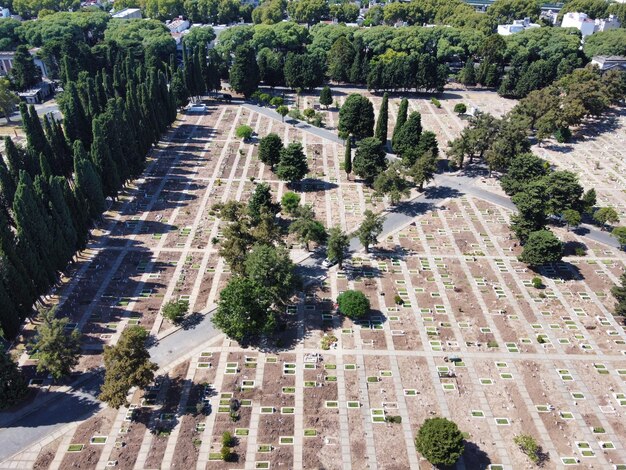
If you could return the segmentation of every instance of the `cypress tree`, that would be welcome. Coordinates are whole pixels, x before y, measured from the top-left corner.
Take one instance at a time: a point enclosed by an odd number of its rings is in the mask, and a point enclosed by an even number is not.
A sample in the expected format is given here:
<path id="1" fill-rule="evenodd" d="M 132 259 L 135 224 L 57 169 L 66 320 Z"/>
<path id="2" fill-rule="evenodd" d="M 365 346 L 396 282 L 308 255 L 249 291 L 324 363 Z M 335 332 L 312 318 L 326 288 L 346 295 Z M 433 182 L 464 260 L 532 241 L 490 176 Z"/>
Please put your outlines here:
<path id="1" fill-rule="evenodd" d="M 74 176 L 74 191 L 78 200 L 82 200 L 87 201 L 87 209 L 91 218 L 99 218 L 102 213 L 105 209 L 105 198 L 102 188 L 101 181 L 96 168 L 88 158 L 81 141 L 76 141 L 73 146 L 74 152 L 74 163 L 75 167 Z"/>
<path id="2" fill-rule="evenodd" d="M 115 197 L 121 185 L 117 167 L 111 156 L 109 144 L 107 137 L 108 117 L 104 115 L 100 115 L 93 122 L 93 141 L 90 152 L 92 162 L 98 171 L 102 182 L 102 188 L 105 195 Z"/>
<path id="3" fill-rule="evenodd" d="M 8 291 L 8 277 L 4 266 L 6 259 L 0 253 L 0 338 L 12 338 L 17 335 L 22 319 Z M 0 408 L 1 410 L 4 406 L 3 398 L 7 391 L 3 379 L 5 378 L 4 375 L 2 360 L 3 351 L 0 348 L 0 380 Z"/>
<path id="4" fill-rule="evenodd" d="M 77 140 L 82 141 L 85 146 L 89 147 L 91 144 L 91 128 L 81 101 L 78 94 L 78 91 L 74 82 L 69 82 L 65 90 L 65 98 L 62 102 L 62 110 L 64 118 L 64 128 L 66 136 L 71 143 Z"/>
<path id="5" fill-rule="evenodd" d="M 16 185 L 19 179 L 19 172 L 24 169 L 23 160 L 23 155 L 21 155 L 19 150 L 9 136 L 6 136 L 4 141 L 5 145 L 5 152 L 7 160 L 8 165 L 8 169 Z"/>
<path id="6" fill-rule="evenodd" d="M 408 99 L 403 98 L 400 104 L 397 118 L 396 123 L 392 137 L 392 148 L 394 152 L 397 152 L 396 147 L 397 136 L 407 119 L 408 109 Z"/>
<path id="7" fill-rule="evenodd" d="M 0 202 L 3 208 L 7 213 L 12 206 L 13 200 L 15 193 L 16 189 L 16 185 L 14 180 L 4 160 L 0 154 L 0 193 L 1 197 Z"/>
<path id="8" fill-rule="evenodd" d="M 43 130 L 42 126 L 36 111 L 33 105 L 27 107 L 25 103 L 21 102 L 20 105 L 20 111 L 22 118 L 24 129 L 27 139 L 27 143 L 28 147 L 34 150 L 36 154 L 42 153 L 49 158 L 52 152 Z"/>
<path id="9" fill-rule="evenodd" d="M 78 197 L 70 187 L 66 179 L 60 181 L 63 196 L 69 209 L 77 237 L 76 246 L 77 250 L 82 250 L 86 247 L 89 225 L 89 214 L 86 200 L 83 196 Z"/>
<path id="10" fill-rule="evenodd" d="M 48 254 L 55 269 L 55 271 L 63 269 L 68 260 L 70 259 L 73 252 L 73 247 L 69 246 L 61 227 L 63 222 L 52 206 L 50 198 L 50 190 L 48 182 L 44 175 L 38 175 L 33 182 L 33 189 L 36 196 L 36 202 L 39 208 L 39 212 L 45 215 L 49 234 L 48 238 L 50 242 Z"/>
<path id="11" fill-rule="evenodd" d="M 71 259 L 77 247 L 77 232 L 73 222 L 70 210 L 64 197 L 63 188 L 64 177 L 51 177 L 48 183 L 49 193 L 49 202 L 50 212 L 54 214 L 54 217 L 57 222 L 65 240 L 68 248 L 64 264 Z"/>
<path id="12" fill-rule="evenodd" d="M 352 172 L 352 155 L 351 142 L 351 138 L 352 137 L 348 136 L 345 147 L 344 165 L 344 169 L 346 173 L 348 180 L 349 176 Z"/>
<path id="13" fill-rule="evenodd" d="M 421 116 L 419 112 L 412 112 L 395 137 L 396 141 L 394 145 L 394 151 L 397 153 L 402 154 L 412 149 L 416 149 L 419 143 L 422 131 L 421 120 Z"/>
<path id="14" fill-rule="evenodd" d="M 18 368 L 16 364 L 0 345 L 0 409 L 13 406 L 25 397 L 28 392 L 28 388 L 25 380 Z"/>
<path id="15" fill-rule="evenodd" d="M 382 143 L 383 147 L 386 147 L 387 143 L 388 114 L 388 94 L 384 93 L 378 118 L 376 125 L 375 132 L 374 136 Z"/>

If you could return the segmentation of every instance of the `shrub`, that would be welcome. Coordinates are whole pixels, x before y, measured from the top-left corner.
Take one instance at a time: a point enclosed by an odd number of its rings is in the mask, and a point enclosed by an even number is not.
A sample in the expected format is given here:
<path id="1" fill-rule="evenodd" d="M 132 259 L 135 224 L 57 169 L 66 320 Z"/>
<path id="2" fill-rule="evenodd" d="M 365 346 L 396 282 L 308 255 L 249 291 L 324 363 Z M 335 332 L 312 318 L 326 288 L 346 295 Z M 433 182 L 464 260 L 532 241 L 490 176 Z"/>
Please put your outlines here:
<path id="1" fill-rule="evenodd" d="M 402 420 L 401 416 L 386 416 L 385 418 L 385 422 L 390 423 L 396 423 L 398 424 L 402 422 Z"/>
<path id="2" fill-rule="evenodd" d="M 536 464 L 540 462 L 540 448 L 535 440 L 531 435 L 521 434 L 514 437 L 514 442 L 520 449 L 523 453 L 527 455 L 532 462 Z"/>
<path id="3" fill-rule="evenodd" d="M 162 315 L 169 320 L 175 324 L 179 324 L 187 313 L 189 306 L 189 302 L 180 300 L 176 301 L 173 300 L 168 302 L 163 306 L 162 311 Z"/>
<path id="4" fill-rule="evenodd" d="M 337 301 L 341 313 L 350 318 L 355 319 L 365 316 L 370 311 L 370 303 L 368 298 L 360 291 L 348 290 L 338 296 Z"/>
<path id="5" fill-rule="evenodd" d="M 337 337 L 333 335 L 326 335 L 322 338 L 321 343 L 321 348 L 324 350 L 329 350 L 331 345 L 336 342 L 337 342 Z"/>
<path id="6" fill-rule="evenodd" d="M 301 198 L 298 194 L 290 191 L 285 193 L 281 199 L 281 203 L 282 209 L 286 214 L 295 215 L 296 211 L 300 204 Z"/>
<path id="7" fill-rule="evenodd" d="M 489 348 L 497 348 L 499 346 L 497 342 L 498 341 L 493 340 L 489 340 L 491 341 L 488 341 L 487 346 Z"/>
<path id="8" fill-rule="evenodd" d="M 310 119 L 314 117 L 315 115 L 315 110 L 311 108 L 308 108 L 303 111 L 304 116 L 308 119 Z"/>
<path id="9" fill-rule="evenodd" d="M 226 447 L 230 447 L 234 446 L 235 441 L 234 438 L 230 432 L 226 431 L 222 433 L 222 445 Z"/>
<path id="10" fill-rule="evenodd" d="M 223 461 L 228 462 L 232 461 L 233 457 L 230 447 L 226 446 L 222 446 L 220 454 L 221 452 L 222 459 Z"/>
<path id="11" fill-rule="evenodd" d="M 404 302 L 401 296 L 397 294 L 396 294 L 394 298 L 394 301 L 396 305 L 403 305 L 404 303 Z"/>
<path id="12" fill-rule="evenodd" d="M 284 101 L 282 97 L 273 97 L 270 101 L 270 105 L 276 107 L 282 106 L 284 103 Z"/>
<path id="13" fill-rule="evenodd" d="M 467 111 L 467 106 L 463 103 L 457 103 L 454 107 L 454 112 L 458 114 L 465 114 Z"/>
<path id="14" fill-rule="evenodd" d="M 417 451 L 421 453 L 430 463 L 436 466 L 451 466 L 456 463 L 463 453 L 464 449 L 464 443 L 462 434 L 455 423 L 444 418 L 428 418 L 420 428 L 415 439 L 415 444 Z"/>
<path id="15" fill-rule="evenodd" d="M 543 287 L 542 279 L 539 277 L 533 277 L 531 282 L 534 288 L 539 289 Z"/>
<path id="16" fill-rule="evenodd" d="M 243 139 L 245 141 L 249 140 L 252 136 L 253 132 L 253 130 L 250 126 L 246 125 L 242 125 L 237 127 L 236 132 L 236 137 Z"/>
<path id="17" fill-rule="evenodd" d="M 433 97 L 432 96 L 431 100 L 432 104 L 436 107 L 439 108 L 441 107 L 441 104 L 439 100 Z"/>
<path id="18" fill-rule="evenodd" d="M 587 253 L 586 249 L 583 247 L 576 247 L 574 250 L 575 255 L 578 256 L 585 256 Z"/>

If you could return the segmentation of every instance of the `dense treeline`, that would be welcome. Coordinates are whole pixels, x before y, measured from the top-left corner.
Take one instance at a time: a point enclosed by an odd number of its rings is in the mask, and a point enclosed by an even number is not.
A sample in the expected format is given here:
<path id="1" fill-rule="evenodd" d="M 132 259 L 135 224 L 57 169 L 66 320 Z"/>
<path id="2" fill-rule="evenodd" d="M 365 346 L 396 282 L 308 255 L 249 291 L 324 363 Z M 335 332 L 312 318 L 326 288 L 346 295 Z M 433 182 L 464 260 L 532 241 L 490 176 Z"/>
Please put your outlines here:
<path id="1" fill-rule="evenodd" d="M 64 118 L 62 123 L 46 117 L 42 121 L 32 106 L 20 105 L 26 141 L 25 147 L 18 147 L 8 136 L 5 140 L 4 156 L 0 160 L 0 327 L 4 336 L 13 338 L 24 318 L 30 315 L 32 306 L 56 281 L 58 276 L 76 252 L 86 246 L 89 227 L 105 208 L 105 197 L 114 198 L 125 183 L 141 173 L 147 152 L 176 117 L 176 99 L 173 88 L 168 87 L 169 77 L 180 76 L 180 72 L 171 70 L 160 58 L 161 52 L 111 40 L 102 42 L 89 49 L 84 43 L 74 47 L 83 50 L 84 56 L 67 55 L 62 48 L 58 56 L 60 77 L 64 90 L 58 101 Z M 189 79 L 195 80 L 195 71 Z M 205 86 L 198 85 L 200 93 Z"/>

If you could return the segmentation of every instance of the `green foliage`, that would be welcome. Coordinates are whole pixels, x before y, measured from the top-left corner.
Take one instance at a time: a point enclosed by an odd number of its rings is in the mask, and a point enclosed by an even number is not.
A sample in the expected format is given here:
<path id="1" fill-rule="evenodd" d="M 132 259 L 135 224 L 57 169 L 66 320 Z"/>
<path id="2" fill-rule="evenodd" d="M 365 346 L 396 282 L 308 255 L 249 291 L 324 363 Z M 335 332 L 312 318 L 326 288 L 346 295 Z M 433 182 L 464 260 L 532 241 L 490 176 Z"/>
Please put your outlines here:
<path id="1" fill-rule="evenodd" d="M 189 306 L 189 302 L 181 300 L 171 300 L 162 306 L 162 312 L 163 317 L 175 324 L 179 324 L 183 320 L 185 316 L 188 312 Z"/>
<path id="2" fill-rule="evenodd" d="M 596 193 L 594 187 L 585 192 L 581 199 L 580 206 L 581 204 L 581 211 L 585 214 L 591 214 L 593 211 L 595 204 L 596 206 L 597 200 Z"/>
<path id="3" fill-rule="evenodd" d="M 226 431 L 224 431 L 222 435 L 222 445 L 226 447 L 233 447 L 235 444 L 235 439 L 230 432 Z"/>
<path id="4" fill-rule="evenodd" d="M 617 239 L 619 243 L 622 247 L 626 245 L 626 227 L 621 226 L 623 227 L 616 227 L 612 230 L 611 234 Z"/>
<path id="5" fill-rule="evenodd" d="M 374 137 L 378 139 L 382 144 L 384 148 L 387 143 L 388 119 L 388 94 L 384 93 L 381 107 L 379 111 L 379 115 L 376 123 L 376 127 Z"/>
<path id="6" fill-rule="evenodd" d="M 373 183 L 373 187 L 377 196 L 383 196 L 387 195 L 392 205 L 397 204 L 404 197 L 408 197 L 410 194 L 410 187 L 409 182 L 405 179 L 403 169 L 401 163 L 396 161 L 385 170 L 377 176 Z"/>
<path id="7" fill-rule="evenodd" d="M 465 114 L 467 111 L 467 106 L 463 103 L 457 103 L 454 107 L 454 112 L 460 115 L 461 114 Z"/>
<path id="8" fill-rule="evenodd" d="M 276 97 L 272 97 L 270 101 L 270 105 L 275 107 L 277 108 L 283 105 L 284 101 L 285 100 L 281 97 L 274 96 Z"/>
<path id="9" fill-rule="evenodd" d="M 526 184 L 541 178 L 547 173 L 548 167 L 548 163 L 544 160 L 531 153 L 524 153 L 516 156 L 512 159 L 508 167 L 507 172 L 500 180 L 502 188 L 507 194 L 511 196 L 522 190 Z"/>
<path id="10" fill-rule="evenodd" d="M 74 328 L 69 334 L 66 330 L 69 322 L 69 318 L 55 319 L 55 312 L 53 308 L 44 312 L 40 316 L 41 322 L 37 329 L 37 336 L 31 346 L 38 354 L 37 370 L 40 372 L 44 371 L 50 374 L 57 380 L 69 375 L 73 367 L 77 365 L 81 350 L 80 343 L 80 332 Z"/>
<path id="11" fill-rule="evenodd" d="M 572 172 L 564 171 L 551 171 L 544 179 L 546 185 L 547 207 L 548 214 L 561 214 L 566 210 L 577 207 L 580 199 L 583 194 L 583 189 L 578 180 L 578 176 Z"/>
<path id="12" fill-rule="evenodd" d="M 417 147 L 419 143 L 422 132 L 421 120 L 421 116 L 419 112 L 412 112 L 409 116 L 407 121 L 406 121 L 395 135 L 394 146 L 394 151 L 401 155 Z"/>
<path id="13" fill-rule="evenodd" d="M 253 130 L 250 126 L 246 125 L 241 125 L 236 128 L 236 132 L 235 133 L 236 137 L 243 139 L 244 141 L 248 141 L 252 136 L 253 134 Z"/>
<path id="14" fill-rule="evenodd" d="M 464 450 L 463 435 L 455 423 L 444 418 L 427 418 L 420 428 L 415 439 L 415 444 L 417 451 L 433 465 L 440 465 L 451 466 L 455 464 L 461 456 Z"/>
<path id="15" fill-rule="evenodd" d="M 0 411 L 8 408 L 20 402 L 26 396 L 28 389 L 26 382 L 17 365 L 6 351 L 2 345 L 0 345 Z"/>
<path id="16" fill-rule="evenodd" d="M 539 289 L 543 288 L 544 286 L 541 278 L 539 277 L 533 277 L 531 281 L 534 288 Z"/>
<path id="17" fill-rule="evenodd" d="M 16 107 L 20 100 L 18 96 L 10 90 L 10 82 L 5 78 L 0 78 L 0 111 L 5 118 L 7 119 L 7 123 L 11 123 L 10 116 L 14 111 Z"/>
<path id="18" fill-rule="evenodd" d="M 324 87 L 323 87 L 320 93 L 319 101 L 321 105 L 326 107 L 327 109 L 333 102 L 332 92 L 330 88 L 331 87 L 326 86 Z"/>
<path id="19" fill-rule="evenodd" d="M 611 207 L 603 207 L 596 210 L 593 215 L 593 219 L 600 225 L 603 227 L 608 223 L 610 224 L 614 224 L 619 222 L 619 216 L 617 212 Z"/>
<path id="20" fill-rule="evenodd" d="M 248 203 L 248 214 L 250 217 L 252 225 L 256 225 L 260 222 L 261 216 L 264 213 L 268 214 L 273 218 L 280 210 L 279 204 L 273 201 L 270 186 L 266 183 L 259 183 L 256 187 Z"/>
<path id="21" fill-rule="evenodd" d="M 358 144 L 353 162 L 353 169 L 355 174 L 363 178 L 370 185 L 380 173 L 386 169 L 387 165 L 386 155 L 380 141 L 372 136 L 361 140 Z"/>
<path id="22" fill-rule="evenodd" d="M 348 81 L 351 64 L 354 60 L 355 51 L 349 39 L 344 36 L 339 36 L 332 45 L 328 54 L 328 74 L 331 80 L 338 82 L 343 82 Z"/>
<path id="23" fill-rule="evenodd" d="M 352 145 L 351 138 L 349 135 L 346 141 L 345 145 L 344 162 L 344 170 L 348 178 L 352 171 Z"/>
<path id="24" fill-rule="evenodd" d="M 369 313 L 371 307 L 369 299 L 361 291 L 349 290 L 341 293 L 337 298 L 337 302 L 339 307 L 339 311 L 344 315 L 352 319 L 358 319 L 363 317 Z"/>
<path id="25" fill-rule="evenodd" d="M 327 253 L 327 257 L 332 260 L 337 260 L 340 268 L 342 266 L 343 258 L 345 257 L 345 253 L 349 246 L 350 242 L 348 235 L 342 231 L 339 226 L 331 227 L 328 232 Z"/>
<path id="26" fill-rule="evenodd" d="M 541 449 L 534 438 L 530 435 L 525 434 L 521 434 L 514 437 L 514 442 L 520 449 L 534 464 L 538 464 L 540 461 L 540 457 Z"/>
<path id="27" fill-rule="evenodd" d="M 36 66 L 32 57 L 26 46 L 20 44 L 17 48 L 14 54 L 10 75 L 13 85 L 17 90 L 22 91 L 29 89 L 41 81 L 41 70 Z"/>
<path id="28" fill-rule="evenodd" d="M 440 108 L 441 106 L 441 104 L 439 100 L 433 97 L 431 99 L 432 104 L 437 108 Z"/>
<path id="29" fill-rule="evenodd" d="M 562 216 L 564 220 L 568 227 L 575 227 L 581 224 L 582 219 L 580 213 L 576 210 L 572 209 L 568 209 L 563 212 Z"/>
<path id="30" fill-rule="evenodd" d="M 288 3 L 287 10 L 291 19 L 298 23 L 302 23 L 315 24 L 320 22 L 320 21 L 329 17 L 329 8 L 328 3 L 324 0 L 295 0 Z"/>
<path id="31" fill-rule="evenodd" d="M 154 363 L 150 362 L 150 355 L 146 347 L 145 343 L 149 335 L 145 329 L 139 326 L 129 326 L 124 330 L 115 346 L 105 346 L 104 355 L 105 378 L 98 398 L 117 410 L 121 406 L 129 406 L 126 397 L 132 387 L 144 388 L 154 380 L 154 372 L 159 367 Z"/>
<path id="32" fill-rule="evenodd" d="M 302 145 L 298 142 L 293 142 L 280 151 L 280 159 L 276 171 L 276 175 L 282 179 L 291 182 L 299 181 L 305 177 L 309 170 L 306 155 L 304 154 Z"/>
<path id="33" fill-rule="evenodd" d="M 412 166 L 408 169 L 408 175 L 412 178 L 414 183 L 417 185 L 419 190 L 422 191 L 424 184 L 432 180 L 437 170 L 437 159 L 432 151 L 428 151 L 416 159 Z"/>
<path id="34" fill-rule="evenodd" d="M 403 98 L 399 106 L 398 117 L 397 115 L 394 131 L 392 137 L 392 145 L 393 151 L 397 153 L 398 151 L 397 147 L 398 143 L 398 135 L 403 126 L 407 119 L 408 113 L 408 99 Z"/>
<path id="35" fill-rule="evenodd" d="M 366 253 L 369 252 L 369 246 L 378 243 L 377 237 L 383 232 L 383 227 L 384 217 L 373 213 L 372 211 L 368 209 L 364 213 L 364 218 L 356 233 L 359 240 L 365 249 Z"/>
<path id="36" fill-rule="evenodd" d="M 249 98 L 257 88 L 259 83 L 259 70 L 254 51 L 250 46 L 241 46 L 236 49 L 232 65 L 230 69 L 229 83 L 236 92 L 243 94 L 245 98 Z"/>
<path id="37" fill-rule="evenodd" d="M 251 280 L 243 277 L 236 276 L 231 278 L 226 286 L 221 291 L 217 309 L 212 318 L 213 324 L 229 337 L 237 341 L 241 341 L 247 338 L 256 336 L 262 333 L 272 333 L 276 326 L 274 313 L 271 309 L 271 293 Z"/>
<path id="38" fill-rule="evenodd" d="M 290 191 L 287 191 L 283 196 L 281 200 L 281 204 L 283 212 L 287 214 L 292 215 L 296 214 L 296 212 L 300 204 L 301 199 L 298 194 Z"/>
<path id="39" fill-rule="evenodd" d="M 583 49 L 588 58 L 592 58 L 595 56 L 622 56 L 626 55 L 626 29 L 619 28 L 602 32 L 597 32 L 585 39 L 585 41 Z"/>
<path id="40" fill-rule="evenodd" d="M 262 287 L 270 296 L 272 302 L 277 304 L 287 302 L 294 292 L 299 283 L 298 279 L 294 271 L 294 266 L 290 258 L 287 250 L 283 247 L 276 247 L 263 244 L 259 244 L 254 246 L 249 254 L 248 254 L 244 264 L 246 277 L 257 285 Z"/>
<path id="41" fill-rule="evenodd" d="M 373 104 L 365 97 L 358 94 L 350 94 L 339 111 L 339 119 L 338 130 L 345 135 L 351 134 L 358 140 L 373 136 L 374 118 Z"/>
<path id="42" fill-rule="evenodd" d="M 283 121 L 284 123 L 284 117 L 288 114 L 289 110 L 287 106 L 283 105 L 281 105 L 276 109 L 277 113 L 281 115 Z"/>
<path id="43" fill-rule="evenodd" d="M 563 255 L 563 247 L 561 241 L 556 238 L 552 232 L 548 230 L 538 230 L 530 233 L 521 253 L 519 260 L 526 263 L 531 266 L 539 266 L 550 263 L 554 263 L 560 261 Z"/>
<path id="44" fill-rule="evenodd" d="M 614 310 L 614 314 L 622 317 L 626 317 L 626 273 L 622 273 L 619 280 L 619 285 L 614 285 L 611 289 L 611 293 L 617 302 Z"/>
<path id="45" fill-rule="evenodd" d="M 198 48 L 205 48 L 216 38 L 216 34 L 211 26 L 206 25 L 201 27 L 194 27 L 188 30 L 183 38 L 183 43 L 185 47 L 191 50 L 194 50 Z"/>
<path id="46" fill-rule="evenodd" d="M 295 220 L 289 225 L 289 233 L 295 234 L 299 242 L 304 243 L 308 252 L 310 242 L 314 242 L 318 244 L 324 243 L 327 238 L 327 234 L 325 228 L 319 221 L 315 220 L 315 216 L 312 207 L 308 205 L 298 207 Z"/>

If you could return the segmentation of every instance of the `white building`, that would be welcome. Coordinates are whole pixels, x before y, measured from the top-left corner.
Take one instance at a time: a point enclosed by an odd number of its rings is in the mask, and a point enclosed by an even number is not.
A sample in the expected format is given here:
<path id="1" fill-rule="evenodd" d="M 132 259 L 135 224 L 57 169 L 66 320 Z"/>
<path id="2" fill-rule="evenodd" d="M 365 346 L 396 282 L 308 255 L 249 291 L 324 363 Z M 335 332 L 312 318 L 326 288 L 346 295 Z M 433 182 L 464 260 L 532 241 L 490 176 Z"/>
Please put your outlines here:
<path id="1" fill-rule="evenodd" d="M 0 76 L 8 75 L 12 69 L 13 61 L 15 53 L 12 51 L 0 51 Z M 34 48 L 29 50 L 30 53 L 33 58 L 35 65 L 39 67 L 41 71 L 42 78 L 47 78 L 48 76 L 47 69 L 45 63 L 36 55 L 40 48 Z"/>
<path id="2" fill-rule="evenodd" d="M 541 26 L 535 23 L 531 23 L 530 18 L 525 18 L 522 20 L 514 20 L 512 24 L 498 25 L 497 33 L 503 36 L 506 36 L 518 33 L 527 30 L 525 29 L 537 28 Z"/>
<path id="3" fill-rule="evenodd" d="M 181 18 L 176 18 L 178 19 L 173 20 L 170 22 L 166 23 L 167 28 L 169 29 L 171 33 L 180 33 L 190 28 L 190 22 Z"/>
<path id="4" fill-rule="evenodd" d="M 614 69 L 617 70 L 626 71 L 626 57 L 620 56 L 594 56 L 591 62 L 592 65 L 596 65 L 603 72 Z"/>
<path id="5" fill-rule="evenodd" d="M 126 8 L 112 15 L 112 18 L 129 20 L 130 19 L 142 19 L 142 14 L 140 8 Z"/>
<path id="6" fill-rule="evenodd" d="M 561 27 L 572 27 L 580 30 L 583 39 L 588 36 L 596 32 L 604 32 L 612 29 L 616 29 L 620 27 L 620 22 L 614 15 L 610 15 L 607 19 L 590 19 L 587 14 L 578 12 L 571 12 L 564 15 L 561 25 Z"/>

